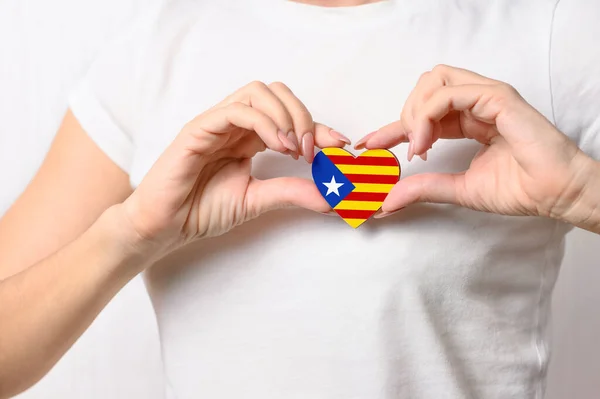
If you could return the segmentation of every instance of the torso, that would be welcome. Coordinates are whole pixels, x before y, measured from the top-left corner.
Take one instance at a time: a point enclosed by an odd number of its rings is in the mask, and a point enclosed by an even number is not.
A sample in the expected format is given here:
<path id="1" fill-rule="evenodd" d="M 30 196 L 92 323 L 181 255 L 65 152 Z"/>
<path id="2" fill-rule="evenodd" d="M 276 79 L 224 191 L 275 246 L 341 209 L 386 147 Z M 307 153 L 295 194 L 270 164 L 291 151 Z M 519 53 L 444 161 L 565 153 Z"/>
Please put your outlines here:
<path id="1" fill-rule="evenodd" d="M 164 259 L 147 273 L 146 279 L 158 319 L 167 378 L 174 398 L 322 398 L 326 399 L 441 398 L 533 398 L 542 391 L 547 355 L 545 328 L 549 296 L 560 263 L 565 227 L 549 220 L 495 216 L 447 206 L 416 205 L 382 221 L 371 220 L 355 231 L 340 219 L 300 210 L 274 212 L 244 225 L 223 236 L 193 244 Z M 363 14 L 339 10 L 339 14 L 291 4 L 260 16 L 261 6 L 215 4 L 209 7 L 190 2 L 172 7 L 157 33 L 152 59 L 145 74 L 163 79 L 148 79 L 147 96 L 140 100 L 145 122 L 137 127 L 131 178 L 135 186 L 185 122 L 252 80 L 286 82 L 316 118 L 350 137 L 354 142 L 367 133 L 398 118 L 402 105 L 421 73 L 440 63 L 463 67 L 512 84 L 540 111 L 551 117 L 548 69 L 549 38 L 553 1 L 489 2 L 400 1 L 369 6 Z M 436 143 L 427 161 L 406 162 L 406 146 L 392 149 L 401 161 L 403 176 L 428 171 L 462 171 L 480 146 L 467 140 Z M 290 175 L 310 177 L 310 164 L 267 152 L 257 155 L 252 172 L 258 178 Z"/>

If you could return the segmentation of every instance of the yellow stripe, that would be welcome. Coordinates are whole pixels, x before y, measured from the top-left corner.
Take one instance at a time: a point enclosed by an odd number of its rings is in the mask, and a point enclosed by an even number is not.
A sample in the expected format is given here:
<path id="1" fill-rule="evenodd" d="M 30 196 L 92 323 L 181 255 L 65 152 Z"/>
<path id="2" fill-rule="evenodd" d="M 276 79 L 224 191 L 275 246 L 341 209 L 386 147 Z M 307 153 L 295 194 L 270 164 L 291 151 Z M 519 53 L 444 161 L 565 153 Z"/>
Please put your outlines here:
<path id="1" fill-rule="evenodd" d="M 326 148 L 321 151 L 326 155 L 346 156 L 347 156 L 353 157 L 353 155 L 347 151 L 340 148 L 336 148 L 330 147 L 332 148 Z"/>
<path id="2" fill-rule="evenodd" d="M 385 193 L 389 193 L 394 186 L 393 184 L 382 184 L 360 183 L 353 183 L 356 189 L 352 192 L 362 192 Z"/>
<path id="3" fill-rule="evenodd" d="M 388 150 L 382 149 L 376 149 L 374 150 L 369 150 L 361 154 L 360 155 L 360 156 L 373 157 L 382 157 L 395 158 L 394 154 Z"/>
<path id="4" fill-rule="evenodd" d="M 344 165 L 338 164 L 337 167 L 342 173 L 347 174 L 360 174 L 383 175 L 390 175 L 399 176 L 399 167 L 395 166 L 384 166 L 362 165 Z"/>
<path id="5" fill-rule="evenodd" d="M 383 202 L 358 201 L 343 200 L 333 209 L 340 210 L 368 210 L 377 211 L 381 206 Z"/>
<path id="6" fill-rule="evenodd" d="M 395 158 L 395 155 L 391 151 L 383 149 L 376 149 L 372 150 L 368 150 L 358 155 L 360 156 L 371 157 L 376 157 Z M 341 148 L 328 147 L 322 150 L 325 155 L 346 156 L 350 156 L 354 157 L 354 155 L 348 151 Z"/>
<path id="7" fill-rule="evenodd" d="M 348 218 L 343 220 L 348 223 L 351 227 L 356 228 L 358 227 L 366 221 L 366 219 L 354 219 Z"/>

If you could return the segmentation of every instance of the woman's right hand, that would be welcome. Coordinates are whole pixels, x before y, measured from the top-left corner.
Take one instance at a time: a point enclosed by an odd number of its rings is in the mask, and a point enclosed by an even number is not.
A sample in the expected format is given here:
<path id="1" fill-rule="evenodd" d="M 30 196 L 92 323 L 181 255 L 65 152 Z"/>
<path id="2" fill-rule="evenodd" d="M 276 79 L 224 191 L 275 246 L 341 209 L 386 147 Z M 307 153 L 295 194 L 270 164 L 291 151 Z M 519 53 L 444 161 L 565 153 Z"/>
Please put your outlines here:
<path id="1" fill-rule="evenodd" d="M 268 149 L 297 158 L 301 154 L 311 163 L 314 156 L 314 147 L 343 147 L 350 140 L 326 126 L 313 122 L 311 114 L 299 99 L 282 83 L 265 84 L 254 82 L 237 91 L 220 103 L 189 122 L 160 157 L 131 196 L 120 206 L 127 221 L 137 239 L 155 244 L 162 248 L 174 249 L 196 239 L 221 235 L 238 225 L 274 209 L 295 206 L 319 212 L 328 212 L 329 208 L 312 181 L 300 178 L 284 177 L 261 181 L 251 176 L 251 160 L 255 154 Z"/>

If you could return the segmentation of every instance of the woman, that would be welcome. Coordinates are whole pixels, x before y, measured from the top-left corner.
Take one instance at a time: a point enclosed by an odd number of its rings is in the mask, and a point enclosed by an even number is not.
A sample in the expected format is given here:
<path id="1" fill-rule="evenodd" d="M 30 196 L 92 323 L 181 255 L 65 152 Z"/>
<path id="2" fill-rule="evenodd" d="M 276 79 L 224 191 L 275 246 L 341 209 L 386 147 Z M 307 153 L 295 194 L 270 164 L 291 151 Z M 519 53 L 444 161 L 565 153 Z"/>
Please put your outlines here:
<path id="1" fill-rule="evenodd" d="M 451 2 L 349 1 L 273 2 L 267 1 L 201 3 L 171 0 L 150 12 L 102 54 L 71 99 L 71 108 L 39 173 L 0 223 L 1 304 L 0 395 L 14 395 L 39 379 L 72 344 L 102 308 L 131 278 L 144 270 L 159 326 L 170 397 L 335 398 L 533 398 L 542 395 L 548 358 L 546 333 L 549 299 L 561 259 L 567 222 L 598 232 L 598 163 L 578 149 L 598 152 L 597 108 L 591 101 L 600 87 L 599 74 L 583 74 L 576 67 L 599 64 L 568 56 L 571 34 L 590 42 L 598 29 L 592 17 L 598 5 L 553 2 Z M 355 232 L 337 218 L 322 216 L 330 210 L 309 177 L 315 147 L 343 146 L 352 140 L 358 149 L 410 145 L 394 149 L 423 159 L 402 163 L 403 177 L 383 204 L 383 216 L 417 201 L 448 204 L 414 205 L 383 221 L 371 220 Z M 500 80 L 509 82 L 570 137 L 564 136 Z M 442 66 L 416 78 L 440 62 L 476 70 L 496 81 L 465 70 Z M 498 216 L 480 210 L 508 215 L 541 216 L 545 218 Z M 402 108 L 401 120 L 379 129 L 397 117 Z M 378 131 L 358 141 L 369 129 Z M 466 137 L 474 140 L 439 140 Z M 576 12 L 578 24 L 570 26 Z"/>

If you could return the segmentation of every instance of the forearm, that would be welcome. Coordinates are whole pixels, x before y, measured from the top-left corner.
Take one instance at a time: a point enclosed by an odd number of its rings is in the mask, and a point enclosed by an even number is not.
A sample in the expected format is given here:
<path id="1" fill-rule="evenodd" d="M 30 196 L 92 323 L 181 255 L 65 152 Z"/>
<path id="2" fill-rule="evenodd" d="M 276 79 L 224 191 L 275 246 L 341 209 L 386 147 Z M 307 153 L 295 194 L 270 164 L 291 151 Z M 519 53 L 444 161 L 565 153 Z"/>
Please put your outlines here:
<path id="1" fill-rule="evenodd" d="M 106 212 L 81 236 L 57 252 L 22 272 L 0 282 L 0 398 L 9 397 L 33 385 L 56 363 L 86 329 L 104 307 L 123 286 L 142 270 L 149 260 L 141 255 L 135 241 L 125 236 L 126 230 L 121 227 L 118 212 L 114 207 Z"/>
<path id="2" fill-rule="evenodd" d="M 600 162 L 587 158 L 582 173 L 586 183 L 580 194 L 566 214 L 561 217 L 562 220 L 581 228 L 595 233 L 600 234 Z"/>

